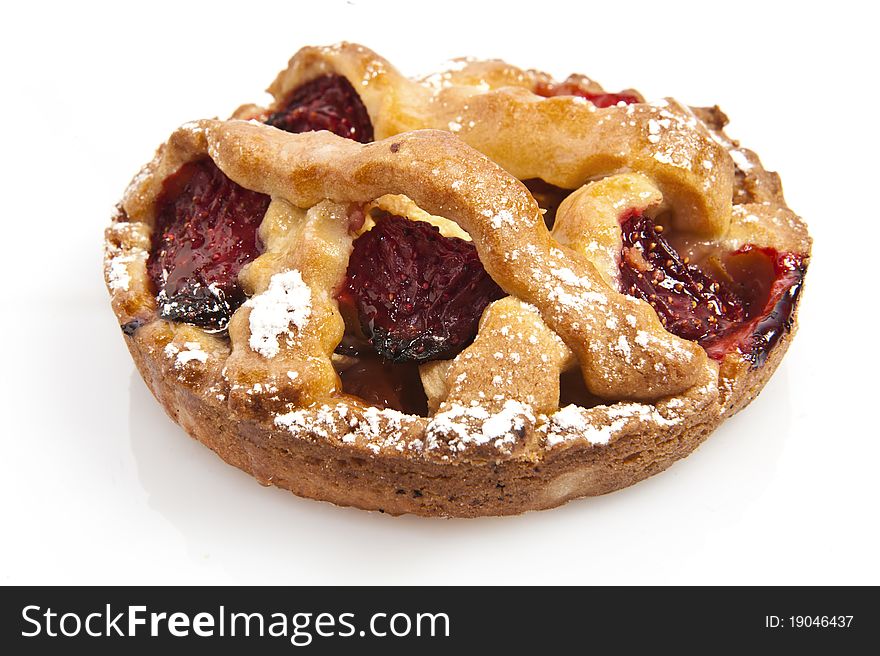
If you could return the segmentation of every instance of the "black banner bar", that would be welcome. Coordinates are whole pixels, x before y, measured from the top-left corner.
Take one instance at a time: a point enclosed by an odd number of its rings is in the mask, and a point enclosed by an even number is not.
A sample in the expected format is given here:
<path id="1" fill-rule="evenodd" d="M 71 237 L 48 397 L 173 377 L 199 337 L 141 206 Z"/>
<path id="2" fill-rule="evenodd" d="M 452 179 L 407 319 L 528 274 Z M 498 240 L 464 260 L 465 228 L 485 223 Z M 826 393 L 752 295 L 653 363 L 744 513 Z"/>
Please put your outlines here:
<path id="1" fill-rule="evenodd" d="M 0 622 L 5 653 L 53 653 L 83 647 L 91 654 L 119 654 L 138 648 L 187 651 L 229 645 L 260 649 L 261 654 L 308 652 L 335 654 L 380 649 L 385 653 L 449 654 L 454 649 L 491 645 L 493 651 L 555 653 L 579 645 L 584 651 L 610 643 L 626 650 L 662 648 L 714 650 L 720 648 L 806 645 L 839 649 L 860 644 L 878 632 L 877 588 L 701 588 L 697 587 L 647 588 L 477 588 L 435 587 L 379 588 L 352 587 L 276 588 L 55 587 L 13 588 L 1 589 Z"/>

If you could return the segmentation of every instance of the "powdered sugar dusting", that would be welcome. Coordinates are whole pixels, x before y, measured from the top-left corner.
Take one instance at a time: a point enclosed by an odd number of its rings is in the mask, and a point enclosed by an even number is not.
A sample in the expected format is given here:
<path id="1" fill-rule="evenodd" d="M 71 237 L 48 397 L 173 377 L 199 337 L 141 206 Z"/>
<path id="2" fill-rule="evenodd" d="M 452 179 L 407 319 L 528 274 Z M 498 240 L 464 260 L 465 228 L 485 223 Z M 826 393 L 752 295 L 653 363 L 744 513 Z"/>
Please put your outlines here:
<path id="1" fill-rule="evenodd" d="M 203 363 L 207 362 L 208 358 L 208 353 L 203 350 L 200 342 L 189 341 L 184 343 L 184 348 L 181 350 L 176 344 L 172 343 L 167 344 L 164 349 L 164 355 L 170 359 L 174 358 L 174 368 L 181 369 L 188 363 L 192 361 Z"/>
<path id="2" fill-rule="evenodd" d="M 251 336 L 248 343 L 252 349 L 267 358 L 274 358 L 280 351 L 279 337 L 284 337 L 289 344 L 293 342 L 296 333 L 304 328 L 311 314 L 311 290 L 304 282 L 300 272 L 295 269 L 290 271 L 273 274 L 268 289 L 245 303 L 251 310 L 249 320 Z"/>
<path id="3" fill-rule="evenodd" d="M 176 366 L 182 366 L 191 361 L 197 361 L 203 363 L 207 362 L 208 354 L 202 350 L 200 342 L 185 342 L 184 346 L 186 350 L 183 350 L 178 353 L 176 359 Z"/>
<path id="4" fill-rule="evenodd" d="M 588 425 L 582 413 L 582 408 L 573 404 L 569 404 L 552 415 L 551 420 L 560 428 L 564 430 L 569 430 L 584 431 Z"/>
<path id="5" fill-rule="evenodd" d="M 339 403 L 332 407 L 326 404 L 316 408 L 305 408 L 278 415 L 274 418 L 274 423 L 277 427 L 286 429 L 297 436 L 303 434 L 328 439 L 337 435 L 341 442 L 348 445 L 360 444 L 376 455 L 383 449 L 392 449 L 398 452 L 409 451 L 420 452 L 423 448 L 423 440 L 409 436 L 414 432 L 413 428 L 423 420 L 419 417 L 390 409 L 370 407 L 359 413 L 355 412 L 343 403 Z"/>
<path id="6" fill-rule="evenodd" d="M 148 254 L 144 249 L 138 248 L 134 248 L 127 254 L 122 254 L 117 250 L 115 255 L 108 257 L 105 261 L 108 285 L 111 292 L 122 291 L 129 291 L 131 283 L 131 275 L 129 269 L 129 264 L 138 261 L 146 261 Z"/>
<path id="7" fill-rule="evenodd" d="M 651 422 L 664 427 L 672 426 L 681 422 L 681 418 L 676 416 L 667 417 L 662 414 L 652 405 L 637 403 L 619 403 L 611 406 L 599 406 L 595 408 L 586 409 L 573 405 L 566 406 L 549 417 L 549 422 L 542 427 L 546 432 L 546 444 L 550 448 L 569 441 L 583 439 L 594 445 L 601 445 L 609 443 L 613 437 L 633 422 Z"/>
<path id="8" fill-rule="evenodd" d="M 515 432 L 523 430 L 527 420 L 533 422 L 534 417 L 529 406 L 515 400 L 508 399 L 504 403 L 502 409 L 483 422 L 481 430 L 481 436 L 484 440 L 493 442 L 494 446 L 501 448 L 503 444 L 512 443 L 515 439 Z"/>
<path id="9" fill-rule="evenodd" d="M 113 291 L 121 290 L 128 291 L 131 279 L 128 270 L 127 263 L 132 261 L 134 257 L 130 255 L 126 256 L 119 256 L 110 260 L 108 266 L 108 281 L 110 289 Z"/>
<path id="10" fill-rule="evenodd" d="M 729 153 L 734 162 L 739 169 L 744 172 L 748 171 L 753 168 L 753 164 L 748 159 L 744 153 L 740 150 L 730 148 Z"/>
<path id="11" fill-rule="evenodd" d="M 491 217 L 490 223 L 493 229 L 500 229 L 504 224 L 513 226 L 515 222 L 513 215 L 509 210 L 502 209 Z"/>
<path id="12" fill-rule="evenodd" d="M 509 453 L 517 440 L 524 432 L 527 425 L 535 423 L 535 417 L 530 406 L 515 400 L 507 399 L 499 411 L 492 413 L 479 404 L 466 406 L 456 403 L 450 404 L 432 418 L 426 429 L 426 445 L 429 450 L 449 450 L 461 452 L 473 447 L 489 445 L 503 452 Z"/>

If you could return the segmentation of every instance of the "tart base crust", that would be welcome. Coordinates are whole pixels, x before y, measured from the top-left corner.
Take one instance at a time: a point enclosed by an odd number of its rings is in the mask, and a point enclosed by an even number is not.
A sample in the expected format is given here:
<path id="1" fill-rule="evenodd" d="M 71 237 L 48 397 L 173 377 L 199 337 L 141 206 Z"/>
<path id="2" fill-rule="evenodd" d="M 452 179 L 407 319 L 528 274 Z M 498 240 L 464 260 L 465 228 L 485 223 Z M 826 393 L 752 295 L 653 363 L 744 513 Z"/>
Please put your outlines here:
<path id="1" fill-rule="evenodd" d="M 372 455 L 360 448 L 339 446 L 319 436 L 299 434 L 247 419 L 230 422 L 228 406 L 196 391 L 176 377 L 164 376 L 163 367 L 133 337 L 125 340 L 144 381 L 170 417 L 190 435 L 218 454 L 225 462 L 250 474 L 263 486 L 274 485 L 302 497 L 394 515 L 411 514 L 427 517 L 452 517 L 467 518 L 517 514 L 556 507 L 576 498 L 602 495 L 624 488 L 657 474 L 691 453 L 724 421 L 756 397 L 777 368 L 793 337 L 794 329 L 780 340 L 762 367 L 746 371 L 731 390 L 721 390 L 722 412 L 694 412 L 678 425 L 619 437 L 604 445 L 575 442 L 564 448 L 547 451 L 541 461 L 509 459 L 496 462 L 471 462 L 435 463 L 404 456 Z"/>

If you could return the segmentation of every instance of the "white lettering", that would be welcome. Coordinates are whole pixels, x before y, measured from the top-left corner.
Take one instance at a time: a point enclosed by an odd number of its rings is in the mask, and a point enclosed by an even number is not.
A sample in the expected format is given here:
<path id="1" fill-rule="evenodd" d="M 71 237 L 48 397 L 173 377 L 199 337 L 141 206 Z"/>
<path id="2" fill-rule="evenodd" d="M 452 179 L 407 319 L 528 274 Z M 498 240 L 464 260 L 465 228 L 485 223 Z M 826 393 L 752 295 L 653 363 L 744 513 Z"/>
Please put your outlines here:
<path id="1" fill-rule="evenodd" d="M 24 631 L 21 632 L 22 637 L 33 637 L 40 634 L 42 627 L 38 621 L 28 616 L 29 611 L 33 609 L 39 611 L 40 606 L 30 605 L 23 608 L 22 613 L 22 618 L 36 627 L 35 631 L 29 633 Z"/>
<path id="2" fill-rule="evenodd" d="M 139 625 L 146 625 L 146 619 L 139 616 L 139 613 L 146 611 L 146 606 L 129 606 L 128 636 L 132 637 L 136 636 L 136 627 Z"/>
<path id="3" fill-rule="evenodd" d="M 85 629 L 87 634 L 92 637 L 101 637 L 101 633 L 93 631 L 91 627 L 91 622 L 93 618 L 101 618 L 101 613 L 91 613 L 86 617 L 85 624 Z"/>
<path id="4" fill-rule="evenodd" d="M 108 638 L 111 634 L 111 629 L 120 637 L 125 635 L 118 625 L 118 623 L 123 617 L 124 613 L 118 613 L 111 621 L 112 613 L 109 603 L 106 606 L 106 634 Z"/>
<path id="5" fill-rule="evenodd" d="M 202 612 L 194 616 L 192 625 L 195 633 L 201 637 L 209 637 L 213 636 L 214 623 L 215 623 L 214 617 L 208 613 Z"/>
<path id="6" fill-rule="evenodd" d="M 168 621 L 168 628 L 170 633 L 176 637 L 186 637 L 189 633 L 189 618 L 185 613 L 180 612 L 170 614 Z"/>
<path id="7" fill-rule="evenodd" d="M 404 613 L 397 613 L 391 617 L 390 625 L 391 631 L 394 636 L 398 637 L 407 636 L 411 628 L 411 621 L 408 616 Z M 400 618 L 405 619 L 406 628 L 402 632 L 398 632 L 395 628 L 396 620 Z"/>
<path id="8" fill-rule="evenodd" d="M 296 646 L 306 646 L 310 644 L 312 640 L 311 634 L 301 630 L 308 627 L 310 622 L 311 613 L 296 613 L 292 618 L 294 629 L 290 639 L 291 643 Z M 302 638 L 304 641 L 298 642 L 298 638 Z"/>
<path id="9" fill-rule="evenodd" d="M 379 637 L 383 637 L 387 635 L 387 632 L 379 633 L 375 628 L 375 622 L 378 617 L 387 617 L 386 613 L 377 613 L 373 615 L 370 621 L 370 627 L 372 635 Z"/>
<path id="10" fill-rule="evenodd" d="M 67 637 L 74 637 L 81 631 L 81 621 L 78 615 L 74 613 L 67 613 L 61 616 L 59 626 L 62 634 Z M 74 620 L 75 629 L 72 632 L 65 629 L 65 622 L 70 619 Z"/>

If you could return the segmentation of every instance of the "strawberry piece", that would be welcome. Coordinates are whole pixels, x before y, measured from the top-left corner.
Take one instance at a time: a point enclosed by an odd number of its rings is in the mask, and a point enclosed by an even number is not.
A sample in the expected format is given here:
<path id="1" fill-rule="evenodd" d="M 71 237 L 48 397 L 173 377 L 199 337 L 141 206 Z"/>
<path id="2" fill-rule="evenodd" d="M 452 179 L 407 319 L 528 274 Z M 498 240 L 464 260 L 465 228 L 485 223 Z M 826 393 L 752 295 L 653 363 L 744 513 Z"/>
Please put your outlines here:
<path id="1" fill-rule="evenodd" d="M 736 348 L 756 366 L 760 366 L 783 334 L 790 330 L 806 267 L 803 256 L 750 245 L 731 253 L 722 253 L 706 259 L 704 267 L 684 261 L 652 219 L 636 213 L 625 217 L 621 222 L 623 242 L 619 268 L 622 292 L 651 303 L 666 330 L 683 338 L 698 342 L 712 358 L 719 360 Z"/>
<path id="2" fill-rule="evenodd" d="M 269 125 L 293 133 L 323 130 L 327 130 L 340 136 L 364 143 L 373 141 L 374 136 L 372 123 L 364 105 L 356 91 L 345 77 L 338 75 L 324 75 L 304 84 L 293 91 L 283 109 L 270 115 L 265 122 Z"/>
<path id="3" fill-rule="evenodd" d="M 225 330 L 231 315 L 244 301 L 245 296 L 238 282 L 238 273 L 245 264 L 255 258 L 262 251 L 257 232 L 270 201 L 269 196 L 245 189 L 231 180 L 209 159 L 186 164 L 164 181 L 162 191 L 156 205 L 156 220 L 151 251 L 147 263 L 148 274 L 157 291 L 160 317 L 169 320 L 190 323 L 212 330 Z"/>
<path id="4" fill-rule="evenodd" d="M 735 347 L 740 351 L 757 367 L 764 363 L 772 349 L 785 334 L 791 331 L 795 312 L 806 272 L 806 262 L 802 255 L 748 245 L 734 252 L 726 254 L 722 260 L 725 273 L 739 290 L 746 304 L 748 319 L 737 330 L 726 336 L 707 343 L 705 347 L 711 357 L 718 359 Z"/>
<path id="5" fill-rule="evenodd" d="M 584 98 L 590 102 L 598 108 L 605 108 L 615 106 L 619 103 L 631 104 L 640 102 L 639 98 L 632 94 L 614 93 L 589 93 L 574 82 L 564 82 L 562 83 L 539 83 L 533 91 L 538 95 L 546 97 L 565 96 L 574 96 Z"/>
<path id="6" fill-rule="evenodd" d="M 436 226 L 388 214 L 376 216 L 376 226 L 355 241 L 348 268 L 346 286 L 340 296 L 345 300 L 353 300 L 363 332 L 377 353 L 394 362 L 410 361 L 419 362 L 453 357 L 473 340 L 481 313 L 491 301 L 502 297 L 504 293 L 483 268 L 473 244 L 462 239 L 443 237 Z"/>
<path id="7" fill-rule="evenodd" d="M 626 293 L 645 300 L 653 306 L 666 330 L 686 339 L 703 342 L 727 331 L 729 327 L 742 321 L 745 313 L 742 300 L 728 287 L 709 277 L 696 265 L 685 263 L 679 254 L 663 236 L 660 228 L 649 218 L 636 214 L 622 223 L 623 248 L 620 262 L 621 286 Z"/>

